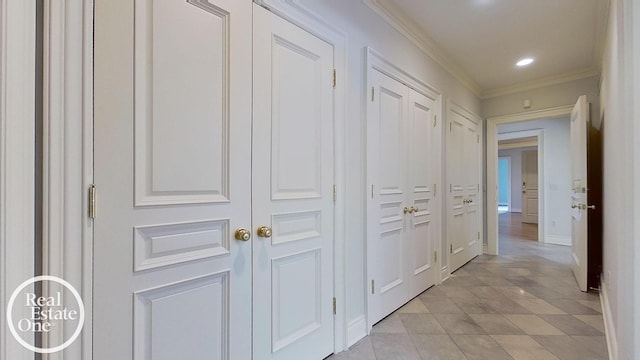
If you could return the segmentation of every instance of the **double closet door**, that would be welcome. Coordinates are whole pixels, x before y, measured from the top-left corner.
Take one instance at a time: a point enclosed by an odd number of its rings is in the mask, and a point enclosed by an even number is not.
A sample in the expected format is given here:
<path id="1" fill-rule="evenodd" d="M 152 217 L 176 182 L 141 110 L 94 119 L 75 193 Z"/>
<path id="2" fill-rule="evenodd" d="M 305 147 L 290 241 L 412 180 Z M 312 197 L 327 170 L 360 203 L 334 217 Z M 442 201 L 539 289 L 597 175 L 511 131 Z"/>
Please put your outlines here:
<path id="1" fill-rule="evenodd" d="M 436 273 L 434 246 L 437 223 L 436 183 L 439 176 L 435 142 L 437 121 L 436 116 L 438 97 L 423 95 L 380 71 L 372 69 L 370 82 L 372 87 L 367 112 L 367 175 L 369 187 L 367 197 L 367 236 L 368 276 L 371 281 L 369 295 L 369 325 L 374 324 L 435 283 Z"/>
<path id="2" fill-rule="evenodd" d="M 92 325 L 93 359 L 322 359 L 333 352 L 333 90 L 331 84 L 334 57 L 331 46 L 246 0 L 198 0 L 176 1 L 146 0 L 98 0 L 95 11 L 95 83 L 94 174 L 98 197 L 96 217 L 94 221 Z"/>
<path id="3" fill-rule="evenodd" d="M 454 271 L 481 253 L 482 248 L 481 231 L 481 175 L 482 157 L 480 121 L 464 110 L 451 103 L 449 111 L 449 126 L 447 140 L 447 178 L 449 184 L 447 202 L 448 214 L 447 229 L 449 249 L 450 271 Z"/>

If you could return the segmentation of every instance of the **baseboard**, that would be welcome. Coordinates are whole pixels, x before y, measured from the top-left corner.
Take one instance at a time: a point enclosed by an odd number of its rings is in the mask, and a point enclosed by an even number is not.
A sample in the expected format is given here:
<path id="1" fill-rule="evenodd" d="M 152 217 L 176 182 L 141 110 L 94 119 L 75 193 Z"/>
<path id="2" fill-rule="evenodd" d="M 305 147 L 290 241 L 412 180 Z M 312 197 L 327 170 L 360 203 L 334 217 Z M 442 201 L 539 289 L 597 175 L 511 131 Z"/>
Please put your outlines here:
<path id="1" fill-rule="evenodd" d="M 545 238 L 545 243 L 554 244 L 558 245 L 571 246 L 572 242 L 572 241 L 571 237 L 560 236 L 552 235 L 546 235 Z"/>
<path id="2" fill-rule="evenodd" d="M 511 211 L 509 212 L 514 213 L 522 213 L 522 209 L 517 208 L 513 208 L 509 210 Z"/>
<path id="3" fill-rule="evenodd" d="M 609 357 L 610 360 L 618 360 L 618 350 L 616 333 L 615 328 L 613 322 L 607 288 L 606 283 L 602 280 L 600 287 L 600 297 L 606 338 Z"/>
<path id="4" fill-rule="evenodd" d="M 355 319 L 350 321 L 347 326 L 347 347 L 350 347 L 366 336 L 367 336 L 367 332 L 366 319 L 363 314 Z"/>

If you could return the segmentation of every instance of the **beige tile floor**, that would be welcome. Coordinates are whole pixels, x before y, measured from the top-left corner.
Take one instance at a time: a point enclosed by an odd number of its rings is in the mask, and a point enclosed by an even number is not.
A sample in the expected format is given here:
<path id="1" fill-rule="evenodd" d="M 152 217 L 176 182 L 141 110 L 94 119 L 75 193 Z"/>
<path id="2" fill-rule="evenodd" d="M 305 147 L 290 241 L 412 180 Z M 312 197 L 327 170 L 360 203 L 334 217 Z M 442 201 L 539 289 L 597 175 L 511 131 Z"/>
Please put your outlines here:
<path id="1" fill-rule="evenodd" d="M 452 277 L 442 284 L 429 289 L 374 326 L 370 335 L 351 347 L 349 351 L 330 356 L 328 360 L 398 360 L 402 359 L 443 360 L 497 360 L 502 359 L 569 360 L 608 359 L 600 303 L 597 293 L 582 293 L 578 289 L 569 266 L 569 248 L 531 241 L 531 236 L 521 236 L 527 231 L 531 235 L 532 229 L 511 229 L 501 235 L 500 256 L 479 256 L 454 273 Z M 517 223 L 518 218 L 506 220 Z"/>

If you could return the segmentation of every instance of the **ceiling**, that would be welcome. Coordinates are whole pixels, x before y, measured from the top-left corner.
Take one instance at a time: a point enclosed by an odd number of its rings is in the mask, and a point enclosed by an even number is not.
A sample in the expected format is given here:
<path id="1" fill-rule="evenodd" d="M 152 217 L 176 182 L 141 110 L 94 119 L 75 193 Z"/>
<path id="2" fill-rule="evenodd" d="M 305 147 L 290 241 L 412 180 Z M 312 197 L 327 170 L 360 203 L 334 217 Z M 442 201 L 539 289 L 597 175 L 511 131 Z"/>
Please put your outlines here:
<path id="1" fill-rule="evenodd" d="M 484 97 L 519 88 L 592 76 L 599 73 L 608 5 L 608 0 L 368 0 L 369 4 L 383 10 L 389 18 L 402 23 L 404 28 L 423 41 L 440 57 L 440 63 L 452 63 L 444 66 L 469 82 Z M 533 57 L 536 61 L 528 67 L 518 68 L 514 64 L 523 57 Z"/>

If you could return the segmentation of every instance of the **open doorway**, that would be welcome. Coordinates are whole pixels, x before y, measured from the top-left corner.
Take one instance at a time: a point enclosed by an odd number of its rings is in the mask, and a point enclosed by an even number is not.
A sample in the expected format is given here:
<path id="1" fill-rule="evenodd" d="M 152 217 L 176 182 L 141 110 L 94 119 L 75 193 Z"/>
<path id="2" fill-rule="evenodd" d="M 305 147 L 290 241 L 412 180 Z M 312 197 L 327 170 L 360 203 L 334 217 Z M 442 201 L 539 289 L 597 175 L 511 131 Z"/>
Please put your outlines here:
<path id="1" fill-rule="evenodd" d="M 511 208 L 511 156 L 499 156 L 498 161 L 498 213 L 506 213 L 510 212 Z"/>
<path id="2" fill-rule="evenodd" d="M 507 132 L 509 127 L 499 126 L 498 131 L 498 214 L 498 233 L 500 249 L 503 250 L 515 241 L 538 241 L 538 229 L 539 203 L 538 195 L 539 185 L 543 180 L 538 171 L 538 148 L 539 140 L 543 137 L 540 129 L 514 132 Z M 505 188 L 501 183 L 511 183 L 508 194 L 505 194 Z M 507 159 L 510 166 L 506 175 L 503 170 L 505 162 Z M 504 198 L 508 198 L 508 211 L 504 211 Z"/>
<path id="3" fill-rule="evenodd" d="M 512 232 L 519 227 L 525 238 L 546 243 L 571 245 L 570 213 L 566 210 L 572 204 L 567 204 L 571 192 L 570 175 L 566 173 L 570 169 L 568 130 L 569 126 L 568 115 L 569 109 L 560 108 L 547 111 L 540 111 L 529 114 L 522 114 L 488 119 L 487 126 L 487 196 L 488 206 L 496 208 L 487 212 L 487 254 L 499 254 L 499 230 Z M 499 199 L 498 170 L 499 157 L 511 156 L 511 173 L 515 170 L 518 160 L 521 164 L 518 173 L 522 172 L 522 151 L 538 149 L 536 163 L 538 172 L 536 188 L 537 198 L 528 198 L 529 208 L 534 204 L 537 223 L 518 217 L 523 215 L 522 192 L 529 190 L 530 181 L 511 178 L 511 197 L 509 211 L 500 219 L 498 208 Z M 518 155 L 515 149 L 522 150 Z"/>

